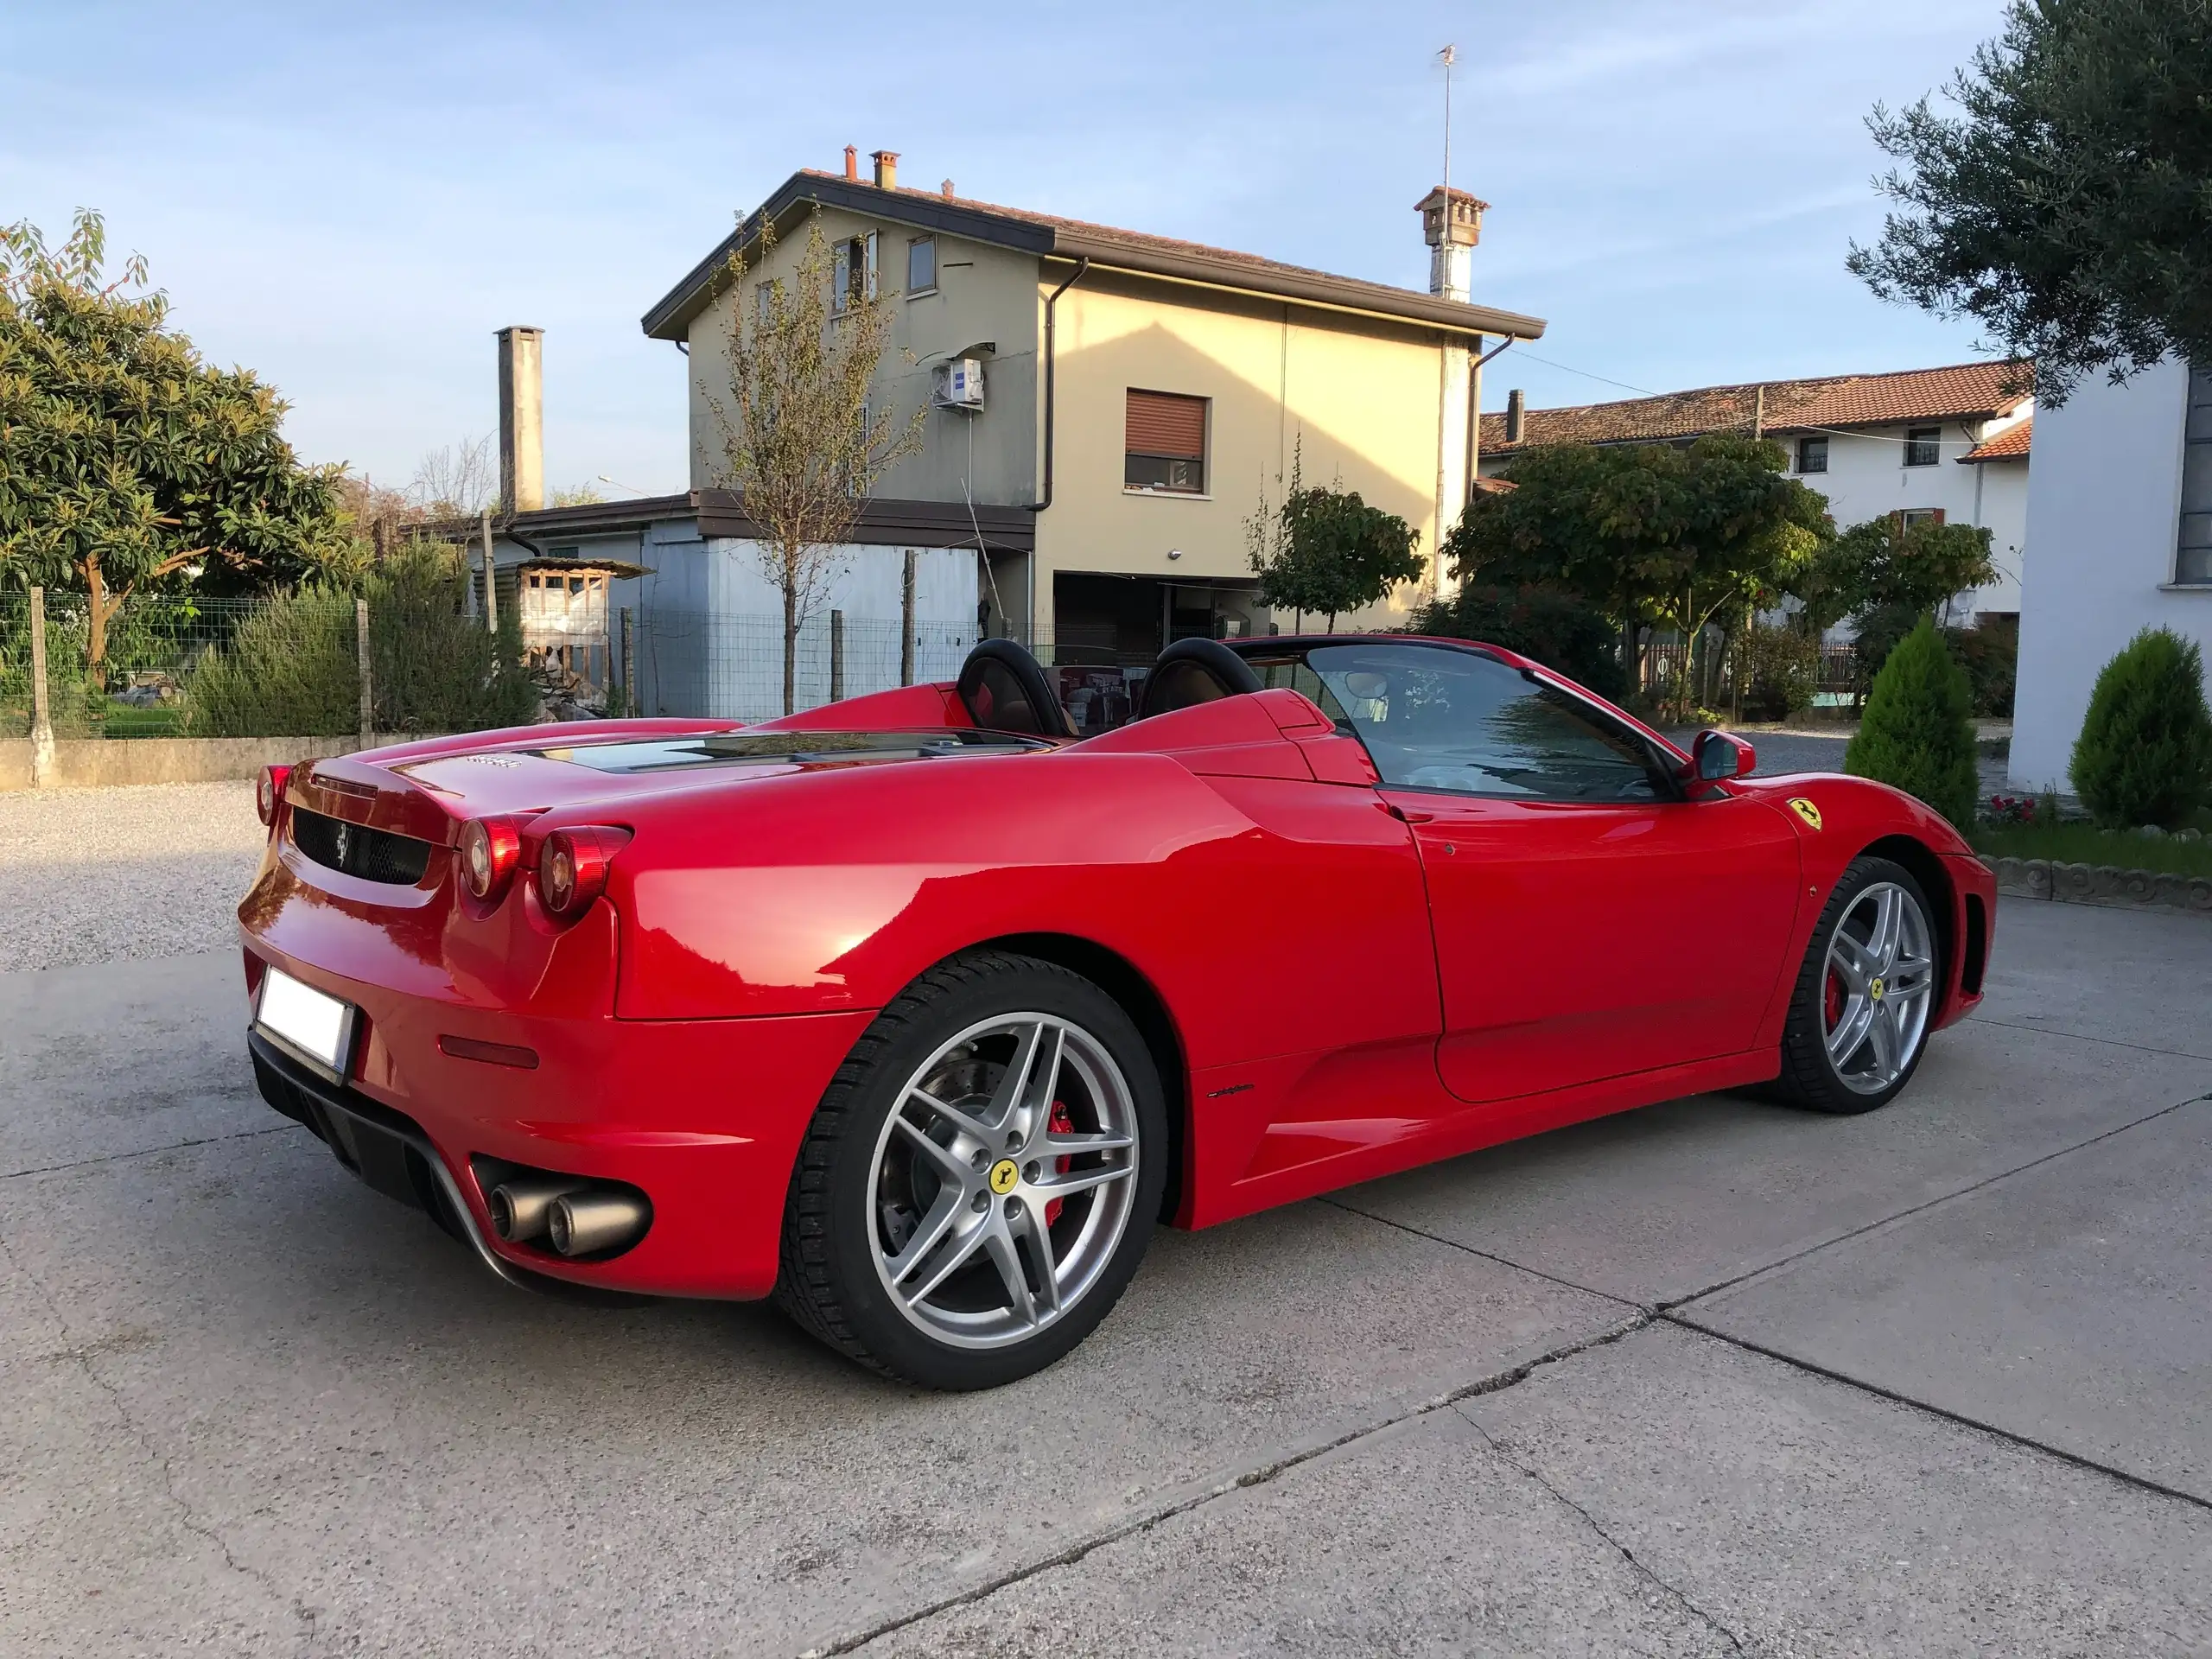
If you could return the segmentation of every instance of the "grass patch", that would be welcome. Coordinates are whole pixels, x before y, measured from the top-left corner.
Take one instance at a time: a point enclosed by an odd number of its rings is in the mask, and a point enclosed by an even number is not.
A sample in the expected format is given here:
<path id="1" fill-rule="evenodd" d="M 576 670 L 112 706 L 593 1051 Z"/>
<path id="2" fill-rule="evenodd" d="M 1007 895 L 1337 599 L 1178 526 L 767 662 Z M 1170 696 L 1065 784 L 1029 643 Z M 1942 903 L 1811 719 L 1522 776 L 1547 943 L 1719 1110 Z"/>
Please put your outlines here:
<path id="1" fill-rule="evenodd" d="M 2085 823 L 2063 823 L 2053 825 L 1976 825 L 1967 837 L 1977 851 L 1988 857 L 2011 857 L 2151 870 L 2212 878 L 2212 839 L 2185 841 L 2171 836 L 2152 837 L 2101 830 Z"/>

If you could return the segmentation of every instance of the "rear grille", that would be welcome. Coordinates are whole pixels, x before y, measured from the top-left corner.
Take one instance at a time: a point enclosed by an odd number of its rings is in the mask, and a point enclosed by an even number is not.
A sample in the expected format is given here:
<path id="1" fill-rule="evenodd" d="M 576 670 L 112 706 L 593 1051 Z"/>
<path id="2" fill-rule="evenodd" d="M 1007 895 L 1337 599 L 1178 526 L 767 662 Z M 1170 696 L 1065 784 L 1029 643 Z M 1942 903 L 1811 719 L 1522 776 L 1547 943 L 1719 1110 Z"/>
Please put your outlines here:
<path id="1" fill-rule="evenodd" d="M 427 868 L 433 843 L 294 807 L 290 812 L 293 841 L 302 853 L 315 862 L 370 881 L 412 886 L 421 880 Z"/>

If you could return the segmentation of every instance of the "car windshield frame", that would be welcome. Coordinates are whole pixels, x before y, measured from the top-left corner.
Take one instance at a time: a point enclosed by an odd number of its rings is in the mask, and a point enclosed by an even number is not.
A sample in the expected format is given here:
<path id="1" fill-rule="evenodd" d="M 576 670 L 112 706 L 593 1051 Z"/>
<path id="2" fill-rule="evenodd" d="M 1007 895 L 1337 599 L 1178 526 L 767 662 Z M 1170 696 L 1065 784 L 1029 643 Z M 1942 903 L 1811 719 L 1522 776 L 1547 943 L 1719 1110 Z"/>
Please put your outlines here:
<path id="1" fill-rule="evenodd" d="M 1681 779 L 1681 758 L 1663 741 L 1558 677 L 1472 643 L 1407 636 L 1325 637 L 1254 642 L 1238 652 L 1266 680 L 1268 670 L 1289 666 L 1291 688 L 1310 697 L 1343 733 L 1359 741 L 1387 788 L 1472 799 L 1592 805 L 1680 803 L 1689 798 Z M 1369 729 L 1376 722 L 1356 716 L 1325 671 L 1311 661 L 1316 652 L 1362 651 L 1421 651 L 1477 660 L 1536 688 L 1541 696 L 1591 727 L 1600 741 L 1632 750 L 1640 761 L 1649 795 L 1612 794 L 1574 795 L 1551 790 L 1470 788 L 1463 784 L 1414 781 L 1398 775 L 1394 758 L 1379 750 Z M 1507 773 L 1492 772 L 1501 784 L 1510 784 Z"/>

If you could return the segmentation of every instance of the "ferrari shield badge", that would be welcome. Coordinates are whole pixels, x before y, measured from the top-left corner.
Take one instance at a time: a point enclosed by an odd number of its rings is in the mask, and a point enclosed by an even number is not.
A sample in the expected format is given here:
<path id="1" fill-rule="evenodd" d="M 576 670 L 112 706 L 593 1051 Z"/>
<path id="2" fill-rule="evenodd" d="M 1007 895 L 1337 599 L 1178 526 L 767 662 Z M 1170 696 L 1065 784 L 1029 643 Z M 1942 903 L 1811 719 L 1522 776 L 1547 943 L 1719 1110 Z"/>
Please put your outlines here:
<path id="1" fill-rule="evenodd" d="M 1822 818 L 1819 809 L 1811 800 L 1802 798 L 1791 798 L 1786 804 L 1813 830 L 1819 831 L 1822 827 Z"/>

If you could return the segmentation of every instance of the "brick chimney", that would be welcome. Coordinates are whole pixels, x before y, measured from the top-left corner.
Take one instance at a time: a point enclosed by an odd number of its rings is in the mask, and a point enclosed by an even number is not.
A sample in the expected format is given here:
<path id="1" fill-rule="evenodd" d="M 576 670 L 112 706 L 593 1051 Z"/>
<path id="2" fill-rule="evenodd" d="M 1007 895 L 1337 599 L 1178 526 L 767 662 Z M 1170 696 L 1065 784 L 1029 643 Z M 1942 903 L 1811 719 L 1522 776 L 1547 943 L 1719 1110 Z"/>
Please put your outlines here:
<path id="1" fill-rule="evenodd" d="M 877 188 L 887 190 L 897 188 L 897 166 L 899 156 L 897 152 L 880 149 L 871 154 L 874 168 L 874 182 Z"/>
<path id="2" fill-rule="evenodd" d="M 1425 239 L 1432 251 L 1429 292 L 1438 296 L 1465 302 L 1470 299 L 1471 251 L 1479 240 L 1482 214 L 1489 206 L 1463 190 L 1439 186 L 1415 206 L 1423 217 Z"/>
<path id="3" fill-rule="evenodd" d="M 857 181 L 859 177 L 857 146 L 849 144 L 844 149 L 844 176 L 849 180 Z"/>
<path id="4" fill-rule="evenodd" d="M 538 510 L 544 505 L 542 411 L 542 327 L 512 326 L 497 331 L 499 416 L 500 507 L 503 514 Z"/>

